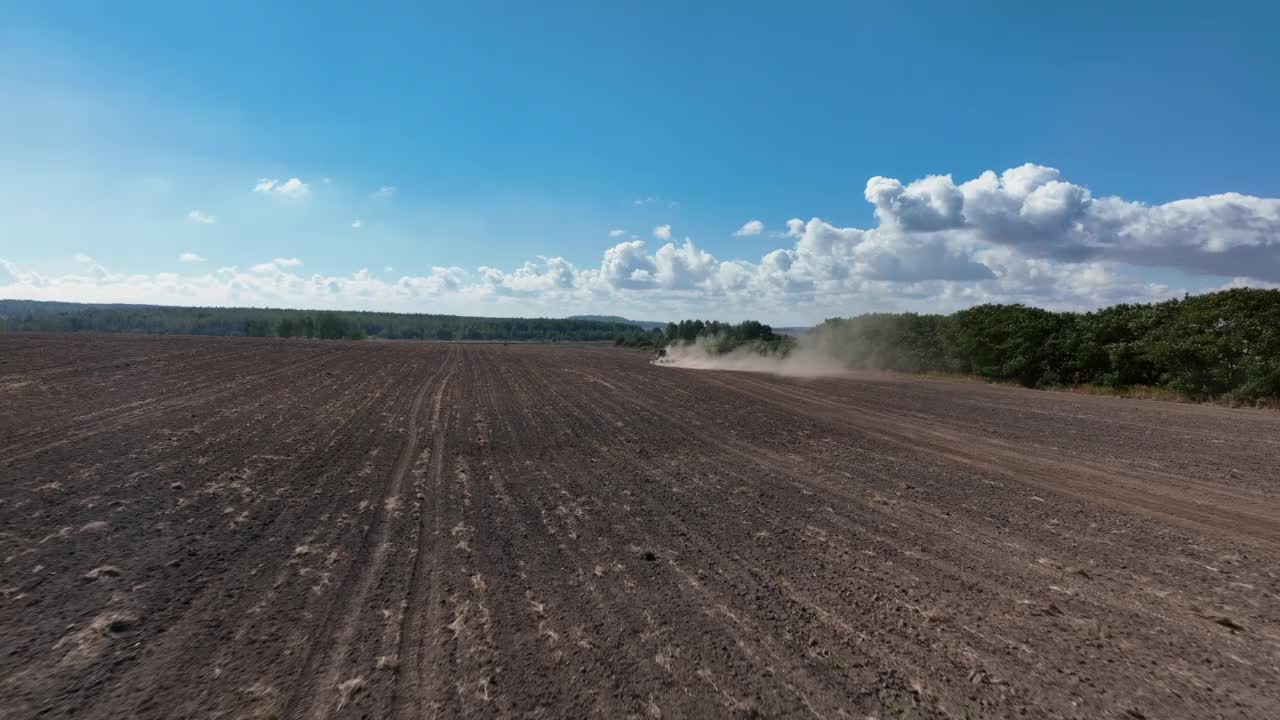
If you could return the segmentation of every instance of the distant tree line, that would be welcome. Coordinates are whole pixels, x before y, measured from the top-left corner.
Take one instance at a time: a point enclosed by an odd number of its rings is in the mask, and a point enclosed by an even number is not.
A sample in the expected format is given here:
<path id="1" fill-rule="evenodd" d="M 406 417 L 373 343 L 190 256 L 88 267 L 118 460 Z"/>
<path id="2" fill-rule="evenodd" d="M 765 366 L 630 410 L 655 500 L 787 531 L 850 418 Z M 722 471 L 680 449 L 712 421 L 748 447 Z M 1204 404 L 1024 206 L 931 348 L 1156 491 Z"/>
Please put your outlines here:
<path id="1" fill-rule="evenodd" d="M 615 336 L 614 345 L 644 349 L 653 349 L 665 345 L 664 332 L 659 329 L 652 329 L 646 330 L 638 327 L 634 327 Z"/>
<path id="2" fill-rule="evenodd" d="M 983 305 L 949 315 L 875 314 L 825 320 L 805 341 L 854 367 L 917 372 L 961 373 L 1033 387 L 1092 385 L 1114 388 L 1145 386 L 1164 388 L 1198 399 L 1225 397 L 1243 400 L 1280 399 L 1280 290 L 1235 289 L 1152 304 L 1122 304 L 1087 313 L 1056 312 L 1020 305 Z"/>
<path id="3" fill-rule="evenodd" d="M 257 308 L 181 307 L 138 305 L 103 305 L 0 299 L 0 332 L 105 332 L 339 339 L 383 338 L 388 339 L 479 340 L 561 342 L 610 341 L 644 331 L 630 324 L 568 319 L 538 318 L 491 318 L 443 315 L 345 311 L 317 311 Z"/>
<path id="4" fill-rule="evenodd" d="M 736 324 L 694 319 L 668 323 L 663 331 L 653 331 L 654 345 L 659 347 L 677 344 L 698 344 L 712 354 L 724 354 L 744 347 L 764 354 L 786 354 L 794 347 L 795 341 L 791 336 L 774 333 L 770 326 L 754 320 L 749 320 Z"/>
<path id="5" fill-rule="evenodd" d="M 1152 304 L 1124 304 L 1086 313 L 1056 312 L 1020 305 L 983 305 L 949 315 L 875 314 L 829 319 L 812 330 L 802 342 L 855 368 L 967 374 L 1034 387 L 1093 385 L 1111 388 L 1152 386 L 1203 399 L 1225 396 L 1242 400 L 1280 400 L 1280 290 L 1236 289 Z M 346 339 L 358 338 L 531 341 L 612 341 L 618 345 L 648 349 L 695 342 L 715 354 L 742 348 L 768 354 L 788 354 L 796 345 L 796 340 L 754 320 L 735 324 L 698 320 L 670 323 L 663 329 L 645 330 L 632 324 L 573 319 L 487 318 L 443 315 L 232 308 L 195 308 L 134 305 L 98 305 L 0 299 L 0 332 L 112 332 Z"/>

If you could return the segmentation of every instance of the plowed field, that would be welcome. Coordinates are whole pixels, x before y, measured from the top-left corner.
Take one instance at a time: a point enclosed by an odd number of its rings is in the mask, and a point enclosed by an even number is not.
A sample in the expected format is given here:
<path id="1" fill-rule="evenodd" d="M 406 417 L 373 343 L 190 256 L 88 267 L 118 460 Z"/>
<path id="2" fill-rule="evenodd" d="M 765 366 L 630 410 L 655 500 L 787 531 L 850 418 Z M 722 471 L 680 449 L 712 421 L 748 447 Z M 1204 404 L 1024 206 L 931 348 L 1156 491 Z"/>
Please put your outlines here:
<path id="1" fill-rule="evenodd" d="M 652 366 L 645 356 L 611 348 L 50 335 L 0 337 L 0 716 L 5 718 L 646 717 L 895 717 L 1280 718 L 1280 414 L 1028 391 L 968 382 L 870 376 L 812 380 Z"/>

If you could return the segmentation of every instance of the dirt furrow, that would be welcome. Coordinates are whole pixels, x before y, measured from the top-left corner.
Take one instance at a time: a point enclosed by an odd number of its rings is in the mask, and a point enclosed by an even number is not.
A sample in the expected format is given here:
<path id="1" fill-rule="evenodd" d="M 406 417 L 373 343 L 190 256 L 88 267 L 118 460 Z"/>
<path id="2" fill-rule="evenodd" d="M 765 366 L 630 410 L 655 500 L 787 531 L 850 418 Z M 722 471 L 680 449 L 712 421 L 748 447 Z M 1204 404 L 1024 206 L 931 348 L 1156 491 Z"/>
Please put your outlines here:
<path id="1" fill-rule="evenodd" d="M 443 493 L 449 416 L 445 393 L 449 375 L 433 397 L 429 426 L 431 449 L 427 474 L 413 501 L 416 512 L 416 546 L 413 551 L 411 568 L 406 592 L 403 598 L 396 673 L 391 706 L 393 717 L 424 717 L 434 702 L 434 659 L 438 653 L 438 634 L 440 627 L 440 574 L 442 570 L 440 559 L 445 540 L 440 517 L 440 501 Z"/>
<path id="2" fill-rule="evenodd" d="M 810 380 L 656 367 L 642 355 L 606 347 L 407 342 L 330 343 L 263 339 L 0 336 L 6 359 L 0 401 L 0 606 L 0 717 L 837 717 L 1255 718 L 1280 713 L 1280 572 L 1273 561 L 1280 535 L 1275 473 L 1280 414 L 1032 392 L 973 383 L 867 374 Z"/>
<path id="3" fill-rule="evenodd" d="M 384 492 L 373 500 L 374 515 L 366 530 L 363 545 L 347 576 L 339 586 L 332 611 L 320 626 L 322 630 L 304 662 L 303 676 L 295 685 L 294 696 L 285 712 L 289 717 L 323 718 L 341 710 L 367 681 L 361 671 L 369 668 L 352 667 L 350 655 L 358 632 L 370 625 L 378 625 L 372 619 L 377 609 L 370 607 L 369 595 L 382 576 L 392 547 L 389 541 L 389 530 L 420 442 L 419 417 L 430 391 L 435 390 L 432 421 L 428 425 L 434 430 L 442 396 L 447 388 L 453 368 L 449 357 L 416 392 L 408 411 L 405 437 Z"/>

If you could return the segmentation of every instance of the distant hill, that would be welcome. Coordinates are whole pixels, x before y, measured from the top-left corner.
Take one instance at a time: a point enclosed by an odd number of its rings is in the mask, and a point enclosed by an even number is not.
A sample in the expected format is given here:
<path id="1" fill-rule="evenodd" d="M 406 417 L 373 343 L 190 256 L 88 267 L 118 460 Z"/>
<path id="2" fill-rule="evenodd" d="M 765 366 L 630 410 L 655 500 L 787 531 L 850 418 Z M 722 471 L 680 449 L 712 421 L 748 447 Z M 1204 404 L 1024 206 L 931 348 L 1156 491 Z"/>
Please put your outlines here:
<path id="1" fill-rule="evenodd" d="M 659 329 L 665 329 L 666 322 L 630 320 L 620 316 L 604 315 L 573 315 L 566 319 L 607 323 L 614 324 L 627 324 L 639 327 L 644 330 Z"/>

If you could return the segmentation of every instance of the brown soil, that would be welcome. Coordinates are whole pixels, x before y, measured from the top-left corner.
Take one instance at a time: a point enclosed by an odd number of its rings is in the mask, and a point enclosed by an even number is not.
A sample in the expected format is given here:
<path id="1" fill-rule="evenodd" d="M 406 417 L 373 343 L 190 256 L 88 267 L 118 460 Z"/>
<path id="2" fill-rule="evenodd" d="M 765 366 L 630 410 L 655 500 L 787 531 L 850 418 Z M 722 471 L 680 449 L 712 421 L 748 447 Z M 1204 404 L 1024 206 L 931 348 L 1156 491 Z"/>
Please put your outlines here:
<path id="1" fill-rule="evenodd" d="M 1280 716 L 1280 413 L 1026 391 L 968 382 L 873 376 L 811 381 L 651 366 L 642 356 L 610 348 L 50 335 L 0 337 L 0 717 L 706 717 L 710 716 L 1191 718 Z"/>

